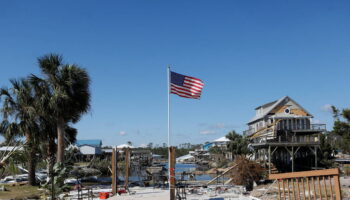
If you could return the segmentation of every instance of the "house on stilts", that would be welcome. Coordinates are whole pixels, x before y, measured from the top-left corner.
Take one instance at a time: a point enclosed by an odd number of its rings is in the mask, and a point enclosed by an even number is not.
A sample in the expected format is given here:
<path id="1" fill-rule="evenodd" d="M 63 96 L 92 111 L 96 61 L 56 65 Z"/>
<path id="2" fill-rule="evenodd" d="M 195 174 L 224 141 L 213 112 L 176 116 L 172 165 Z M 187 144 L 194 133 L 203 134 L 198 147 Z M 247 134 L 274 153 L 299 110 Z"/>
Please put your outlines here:
<path id="1" fill-rule="evenodd" d="M 280 99 L 260 106 L 256 108 L 256 114 L 254 118 L 248 122 L 249 129 L 243 133 L 250 140 L 250 147 L 254 150 L 253 158 L 264 163 L 271 174 L 272 166 L 275 166 L 279 172 L 285 172 L 305 170 L 316 168 L 318 167 L 318 163 L 317 154 L 320 153 L 320 135 L 326 131 L 326 124 L 311 124 L 313 116 L 299 104 L 289 97 L 286 96 Z"/>

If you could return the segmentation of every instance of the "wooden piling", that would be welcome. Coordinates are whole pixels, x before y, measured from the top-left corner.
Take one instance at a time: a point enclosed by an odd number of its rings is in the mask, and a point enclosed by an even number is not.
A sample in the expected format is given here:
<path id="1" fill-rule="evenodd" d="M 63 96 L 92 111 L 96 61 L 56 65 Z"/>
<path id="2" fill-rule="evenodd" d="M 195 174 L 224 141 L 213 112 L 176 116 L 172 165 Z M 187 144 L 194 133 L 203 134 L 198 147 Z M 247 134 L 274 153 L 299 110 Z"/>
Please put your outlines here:
<path id="1" fill-rule="evenodd" d="M 170 194 L 170 200 L 175 200 L 175 171 L 176 157 L 175 153 L 176 149 L 175 147 L 169 147 L 169 161 L 170 159 L 169 166 L 169 176 Z"/>
<path id="2" fill-rule="evenodd" d="M 117 170 L 117 161 L 118 157 L 117 155 L 118 153 L 116 149 L 114 148 L 113 147 L 112 156 L 112 193 L 114 196 L 117 192 L 118 181 Z"/>
<path id="3" fill-rule="evenodd" d="M 127 148 L 125 150 L 125 186 L 124 184 L 125 189 L 127 189 L 129 184 L 129 173 L 130 163 L 129 165 L 130 161 L 130 150 L 131 149 Z"/>

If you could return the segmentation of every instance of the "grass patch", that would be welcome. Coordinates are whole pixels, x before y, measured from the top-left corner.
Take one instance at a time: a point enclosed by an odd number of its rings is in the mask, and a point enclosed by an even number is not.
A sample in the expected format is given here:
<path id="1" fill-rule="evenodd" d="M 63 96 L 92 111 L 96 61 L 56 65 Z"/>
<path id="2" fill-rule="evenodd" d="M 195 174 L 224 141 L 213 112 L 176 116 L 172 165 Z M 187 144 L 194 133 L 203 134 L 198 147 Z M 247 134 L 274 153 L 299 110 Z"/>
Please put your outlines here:
<path id="1" fill-rule="evenodd" d="M 40 190 L 37 189 L 40 187 L 34 186 L 30 186 L 26 185 L 20 186 L 15 186 L 5 185 L 5 187 L 7 191 L 1 191 L 0 194 L 0 199 L 14 199 L 37 198 L 44 194 L 44 191 Z"/>

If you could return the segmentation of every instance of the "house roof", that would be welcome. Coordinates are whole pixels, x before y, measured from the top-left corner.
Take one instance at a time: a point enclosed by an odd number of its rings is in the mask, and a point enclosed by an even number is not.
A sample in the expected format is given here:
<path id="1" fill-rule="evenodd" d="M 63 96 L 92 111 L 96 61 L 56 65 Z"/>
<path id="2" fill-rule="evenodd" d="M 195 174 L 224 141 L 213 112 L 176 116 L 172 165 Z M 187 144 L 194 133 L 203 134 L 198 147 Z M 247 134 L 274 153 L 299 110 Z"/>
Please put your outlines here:
<path id="1" fill-rule="evenodd" d="M 188 159 L 192 159 L 195 157 L 189 154 L 188 154 L 177 158 L 176 157 L 176 161 L 179 162 L 184 161 Z"/>
<path id="2" fill-rule="evenodd" d="M 86 146 L 94 148 L 97 148 L 99 146 L 87 144 L 81 144 L 83 145 L 79 145 L 79 148 Z"/>
<path id="3" fill-rule="evenodd" d="M 285 96 L 280 99 L 272 102 L 270 102 L 261 106 L 257 107 L 256 110 L 262 107 L 264 108 L 264 112 L 261 113 L 254 116 L 248 123 L 249 124 L 253 122 L 263 118 L 267 115 L 275 108 L 279 105 L 285 100 L 287 99 L 291 101 L 301 108 L 302 109 L 309 115 L 312 117 L 312 115 L 305 109 L 295 101 L 291 98 L 287 96 Z"/>
<path id="4" fill-rule="evenodd" d="M 129 149 L 136 148 L 134 146 L 126 144 L 120 144 L 122 145 L 118 145 L 117 147 L 118 149 L 127 148 L 131 148 Z"/>
<path id="5" fill-rule="evenodd" d="M 257 110 L 261 108 L 262 106 L 264 108 L 272 105 L 276 103 L 278 100 L 277 100 L 270 102 L 257 107 L 257 108 L 254 109 Z"/>
<path id="6" fill-rule="evenodd" d="M 141 144 L 140 146 L 139 144 L 139 148 L 145 148 L 149 147 L 145 144 Z"/>
<path id="7" fill-rule="evenodd" d="M 225 137 L 227 136 L 224 136 L 219 138 L 215 140 L 213 141 L 215 142 L 226 142 L 231 141 L 227 138 Z"/>
<path id="8" fill-rule="evenodd" d="M 97 140 L 77 140 L 76 145 L 79 147 L 85 145 L 96 147 L 101 147 L 102 145 L 102 140 L 101 140 L 95 139 Z"/>

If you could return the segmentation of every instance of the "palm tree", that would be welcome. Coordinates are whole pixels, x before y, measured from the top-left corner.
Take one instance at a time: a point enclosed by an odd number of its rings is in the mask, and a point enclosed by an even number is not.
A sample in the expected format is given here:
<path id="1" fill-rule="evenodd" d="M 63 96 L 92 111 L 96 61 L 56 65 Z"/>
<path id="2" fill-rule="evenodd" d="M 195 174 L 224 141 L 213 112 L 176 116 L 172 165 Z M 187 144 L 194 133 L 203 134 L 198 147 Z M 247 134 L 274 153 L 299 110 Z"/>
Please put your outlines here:
<path id="1" fill-rule="evenodd" d="M 235 155 L 248 154 L 249 152 L 247 139 L 241 136 L 243 135 L 240 135 L 233 130 L 226 135 L 226 138 L 230 140 L 227 145 L 228 150 L 232 153 L 232 159 L 233 159 Z"/>
<path id="2" fill-rule="evenodd" d="M 10 80 L 12 87 L 11 89 L 2 88 L 0 91 L 0 96 L 3 101 L 2 107 L 1 111 L 4 119 L 1 124 L 1 132 L 9 138 L 26 136 L 26 148 L 28 163 L 28 182 L 31 186 L 36 184 L 35 174 L 36 160 L 36 152 L 37 136 L 39 132 L 39 126 L 37 122 L 37 115 L 35 105 L 35 93 L 34 93 L 30 83 L 24 79 L 18 80 Z"/>
<path id="3" fill-rule="evenodd" d="M 69 122 L 76 123 L 84 113 L 88 112 L 90 105 L 90 93 L 89 89 L 90 79 L 86 70 L 83 69 L 76 65 L 63 64 L 62 57 L 56 54 L 51 54 L 38 58 L 39 66 L 42 72 L 45 77 L 42 79 L 33 75 L 30 77 L 33 82 L 41 83 L 46 82 L 48 89 L 48 93 L 41 98 L 47 101 L 47 107 L 41 107 L 49 111 L 55 123 L 57 130 L 57 162 L 63 162 L 64 158 L 65 140 L 65 128 Z"/>
<path id="4" fill-rule="evenodd" d="M 41 117 L 40 118 L 40 131 L 45 134 L 40 134 L 41 136 L 41 140 L 42 142 L 40 143 L 39 148 L 41 152 L 42 157 L 47 160 L 47 168 L 49 176 L 47 180 L 47 184 L 48 183 L 50 182 L 53 175 L 53 170 L 55 162 L 55 158 L 56 146 L 55 140 L 57 139 L 57 131 L 55 127 L 56 127 L 54 121 L 52 121 L 46 120 L 49 118 Z M 68 145 L 76 142 L 77 130 L 67 125 L 65 128 L 65 146 L 69 146 Z"/>

